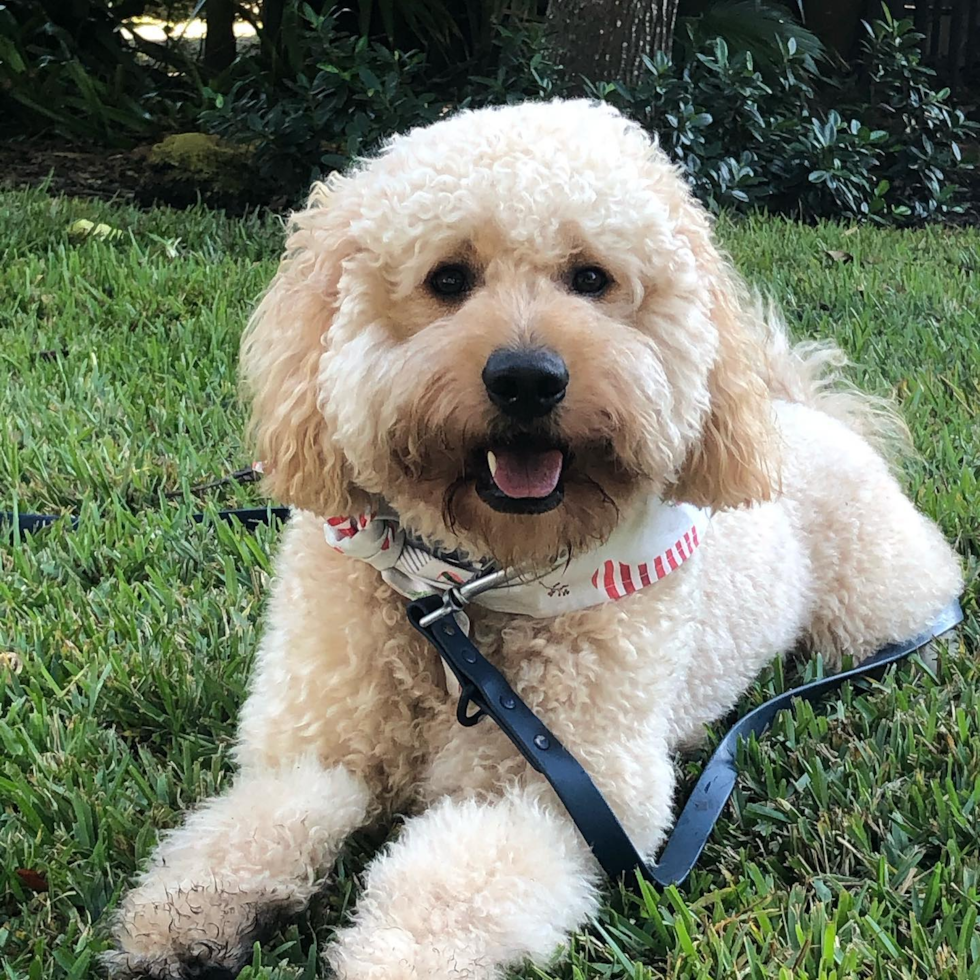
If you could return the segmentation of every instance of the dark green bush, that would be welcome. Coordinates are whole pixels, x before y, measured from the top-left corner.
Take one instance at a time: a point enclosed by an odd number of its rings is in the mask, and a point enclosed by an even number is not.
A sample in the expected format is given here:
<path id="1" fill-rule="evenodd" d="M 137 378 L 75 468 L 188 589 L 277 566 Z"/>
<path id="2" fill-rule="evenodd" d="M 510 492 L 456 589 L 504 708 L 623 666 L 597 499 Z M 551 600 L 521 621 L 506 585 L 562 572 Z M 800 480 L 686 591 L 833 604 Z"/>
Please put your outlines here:
<path id="1" fill-rule="evenodd" d="M 823 77 L 811 54 L 800 50 L 792 38 L 778 46 L 780 54 L 760 70 L 747 51 L 731 56 L 726 41 L 716 37 L 681 68 L 662 56 L 647 62 L 647 76 L 631 91 L 616 83 L 589 84 L 593 96 L 613 102 L 659 135 L 661 145 L 686 170 L 697 194 L 713 209 L 761 207 L 804 217 L 853 217 L 903 225 L 961 211 L 962 186 L 970 169 L 963 164 L 960 144 L 979 128 L 947 103 L 950 91 L 931 89 L 932 72 L 921 64 L 918 46 L 922 39 L 909 21 L 896 21 L 885 9 L 884 19 L 870 23 L 858 80 L 844 98 L 842 81 Z"/>
<path id="2" fill-rule="evenodd" d="M 334 14 L 321 15 L 306 5 L 283 25 L 283 56 L 293 67 L 291 72 L 278 63 L 272 71 L 259 56 L 240 59 L 236 67 L 237 79 L 226 94 L 209 92 L 213 105 L 201 115 L 201 124 L 207 131 L 252 145 L 258 178 L 288 189 L 302 188 L 320 173 L 346 166 L 351 158 L 378 144 L 389 133 L 434 120 L 445 103 L 426 89 L 425 57 L 417 52 L 402 53 L 376 42 L 337 33 Z"/>
<path id="3" fill-rule="evenodd" d="M 866 101 L 869 113 L 877 125 L 887 133 L 881 178 L 889 184 L 891 196 L 898 202 L 893 209 L 897 217 L 920 220 L 947 213 L 956 201 L 955 171 L 962 169 L 961 142 L 977 131 L 961 111 L 949 106 L 950 89 L 933 90 L 935 73 L 921 63 L 921 34 L 915 32 L 911 20 L 894 20 L 886 7 L 883 19 L 865 25 L 868 36 L 863 43 L 866 73 Z"/>
<path id="4" fill-rule="evenodd" d="M 0 4 L 0 96 L 3 100 L 4 129 L 11 135 L 50 131 L 62 136 L 113 145 L 128 145 L 168 128 L 175 129 L 198 113 L 202 101 L 192 64 L 173 48 L 136 38 L 125 30 L 120 7 L 97 0 L 20 0 L 15 4 Z"/>
<path id="5" fill-rule="evenodd" d="M 519 29 L 498 27 L 491 43 L 491 56 L 482 68 L 488 69 L 471 74 L 461 86 L 457 105 L 462 106 L 476 106 L 490 104 L 512 104 L 528 99 L 546 99 L 565 93 L 567 87 L 561 78 L 561 69 L 546 46 L 541 26 L 531 23 Z"/>
<path id="6" fill-rule="evenodd" d="M 895 21 L 886 10 L 883 19 L 868 25 L 862 61 L 848 86 L 820 71 L 812 44 L 801 47 L 792 36 L 778 36 L 760 64 L 748 50 L 732 53 L 724 39 L 712 38 L 681 63 L 659 55 L 646 63 L 647 74 L 632 90 L 617 82 L 585 82 L 587 95 L 613 103 L 657 134 L 662 147 L 686 172 L 696 193 L 712 210 L 762 208 L 805 218 L 846 217 L 901 224 L 948 216 L 960 209 L 961 186 L 966 173 L 958 144 L 977 128 L 948 104 L 949 91 L 931 89 L 932 73 L 919 62 L 919 37 L 908 21 Z M 435 79 L 423 54 L 394 52 L 385 46 L 337 33 L 335 20 L 306 9 L 290 30 L 295 67 L 274 77 L 256 64 L 241 64 L 242 76 L 202 119 L 207 130 L 254 145 L 259 173 L 301 190 L 318 171 L 342 166 L 352 157 L 371 150 L 391 133 L 435 119 L 446 110 L 567 94 L 572 87 L 535 30 L 498 30 L 493 56 L 483 70 Z"/>
<path id="7" fill-rule="evenodd" d="M 212 133 L 248 144 L 254 148 L 254 163 L 259 179 L 297 190 L 325 171 L 346 166 L 354 157 L 373 150 L 390 134 L 430 122 L 449 109 L 546 97 L 558 91 L 556 66 L 549 58 L 538 29 L 511 30 L 499 27 L 493 41 L 494 56 L 487 66 L 493 73 L 434 78 L 425 55 L 418 51 L 400 52 L 363 36 L 353 37 L 337 30 L 337 13 L 318 14 L 307 4 L 290 10 L 282 26 L 276 58 L 270 59 L 264 50 L 238 60 L 228 92 L 207 91 L 212 105 L 201 115 L 201 127 Z"/>
<path id="8" fill-rule="evenodd" d="M 776 212 L 795 212 L 805 216 L 882 216 L 884 204 L 877 192 L 880 181 L 875 175 L 883 163 L 885 131 L 870 129 L 859 117 L 845 118 L 836 110 L 823 111 L 816 96 L 816 86 L 822 81 L 812 56 L 799 50 L 792 39 L 780 48 L 780 58 L 771 63 L 765 76 L 755 67 L 749 52 L 730 56 L 726 41 L 716 38 L 680 71 L 663 56 L 647 63 L 648 73 L 642 84 L 630 92 L 617 83 L 591 86 L 596 97 L 613 101 L 658 134 L 663 148 L 686 169 L 696 193 L 713 209 L 763 207 Z"/>
<path id="9" fill-rule="evenodd" d="M 782 60 L 780 46 L 785 45 L 792 39 L 798 49 L 816 61 L 823 61 L 827 57 L 822 41 L 790 12 L 789 7 L 802 8 L 795 0 L 786 4 L 773 0 L 680 0 L 672 54 L 675 61 L 687 63 L 710 42 L 717 38 L 724 38 L 730 49 L 751 54 L 753 61 L 764 69 Z"/>

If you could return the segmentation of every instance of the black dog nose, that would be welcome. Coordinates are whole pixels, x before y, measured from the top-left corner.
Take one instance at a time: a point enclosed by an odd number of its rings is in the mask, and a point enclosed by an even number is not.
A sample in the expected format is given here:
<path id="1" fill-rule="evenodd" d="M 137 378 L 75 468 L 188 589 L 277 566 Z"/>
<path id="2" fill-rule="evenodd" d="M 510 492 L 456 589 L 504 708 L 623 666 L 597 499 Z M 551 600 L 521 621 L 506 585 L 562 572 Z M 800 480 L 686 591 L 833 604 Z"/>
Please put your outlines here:
<path id="1" fill-rule="evenodd" d="M 491 401 L 505 413 L 515 419 L 528 420 L 546 415 L 564 398 L 569 378 L 567 367 L 558 353 L 544 349 L 501 349 L 492 353 L 483 369 L 482 378 Z"/>

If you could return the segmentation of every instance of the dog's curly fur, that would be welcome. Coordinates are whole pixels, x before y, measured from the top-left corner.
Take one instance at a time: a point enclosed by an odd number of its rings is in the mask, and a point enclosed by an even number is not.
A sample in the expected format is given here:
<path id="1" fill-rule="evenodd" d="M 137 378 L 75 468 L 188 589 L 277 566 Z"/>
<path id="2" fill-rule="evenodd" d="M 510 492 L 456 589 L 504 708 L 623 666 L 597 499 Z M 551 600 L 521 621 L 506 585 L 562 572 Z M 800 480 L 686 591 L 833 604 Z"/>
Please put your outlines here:
<path id="1" fill-rule="evenodd" d="M 626 599 L 543 621 L 476 610 L 473 627 L 478 645 L 588 769 L 639 846 L 653 857 L 672 819 L 673 751 L 696 740 L 704 725 L 727 712 L 766 662 L 804 641 L 836 662 L 844 651 L 858 657 L 919 631 L 960 590 L 959 564 L 938 531 L 905 497 L 873 440 L 890 419 L 861 397 L 826 386 L 827 368 L 839 360 L 831 348 L 791 348 L 777 320 L 752 301 L 712 239 L 709 221 L 663 153 L 614 110 L 583 102 L 555 102 L 464 112 L 394 140 L 378 158 L 314 188 L 307 208 L 294 216 L 283 264 L 245 335 L 242 361 L 268 493 L 300 510 L 284 534 L 266 628 L 240 728 L 237 781 L 230 792 L 203 805 L 165 841 L 118 913 L 112 971 L 161 977 L 225 976 L 239 968 L 269 911 L 294 912 L 307 904 L 348 833 L 393 811 L 415 810 L 399 837 L 370 865 L 356 912 L 327 954 L 336 974 L 348 980 L 486 980 L 524 958 L 545 961 L 596 908 L 599 878 L 590 853 L 547 786 L 493 726 L 459 727 L 436 654 L 407 627 L 403 603 L 370 567 L 333 553 L 323 538 L 324 515 L 363 512 L 387 500 L 410 528 L 432 542 L 509 562 L 548 561 L 560 550 L 589 548 L 647 494 L 697 503 L 715 510 L 701 549 L 677 572 Z M 563 503 L 544 514 L 501 514 L 483 502 L 472 484 L 472 458 L 506 427 L 485 392 L 480 373 L 492 350 L 523 345 L 553 348 L 566 361 L 571 379 L 566 399 L 540 430 L 570 448 Z M 426 286 L 431 270 L 450 261 L 472 270 L 473 289 L 455 304 L 435 296 Z M 602 266 L 614 284 L 598 298 L 569 289 L 571 269 Z"/>

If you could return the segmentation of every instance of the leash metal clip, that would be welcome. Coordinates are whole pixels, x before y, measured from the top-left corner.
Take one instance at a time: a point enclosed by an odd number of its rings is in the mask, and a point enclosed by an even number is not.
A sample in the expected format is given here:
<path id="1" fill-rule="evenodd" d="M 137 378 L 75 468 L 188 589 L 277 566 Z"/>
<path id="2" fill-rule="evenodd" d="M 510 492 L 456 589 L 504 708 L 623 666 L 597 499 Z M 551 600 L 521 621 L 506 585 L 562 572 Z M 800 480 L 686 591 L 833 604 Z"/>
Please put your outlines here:
<path id="1" fill-rule="evenodd" d="M 445 616 L 460 612 L 472 599 L 486 591 L 507 583 L 516 574 L 510 569 L 498 569 L 476 577 L 460 585 L 449 588 L 442 594 L 442 606 L 421 618 L 419 626 L 427 628 Z"/>

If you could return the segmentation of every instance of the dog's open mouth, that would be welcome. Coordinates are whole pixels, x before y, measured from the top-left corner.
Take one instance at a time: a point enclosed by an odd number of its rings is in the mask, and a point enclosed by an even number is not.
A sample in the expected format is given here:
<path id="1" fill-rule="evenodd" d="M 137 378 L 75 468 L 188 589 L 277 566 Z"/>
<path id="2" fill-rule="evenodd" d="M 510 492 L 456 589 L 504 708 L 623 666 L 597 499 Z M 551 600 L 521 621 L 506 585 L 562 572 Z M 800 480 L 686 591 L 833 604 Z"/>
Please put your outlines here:
<path id="1" fill-rule="evenodd" d="M 552 510 L 562 502 L 564 493 L 563 476 L 567 460 L 567 453 L 563 448 L 552 443 L 526 440 L 493 444 L 480 451 L 476 460 L 476 488 L 481 500 L 498 512 L 517 514 L 540 514 Z"/>

